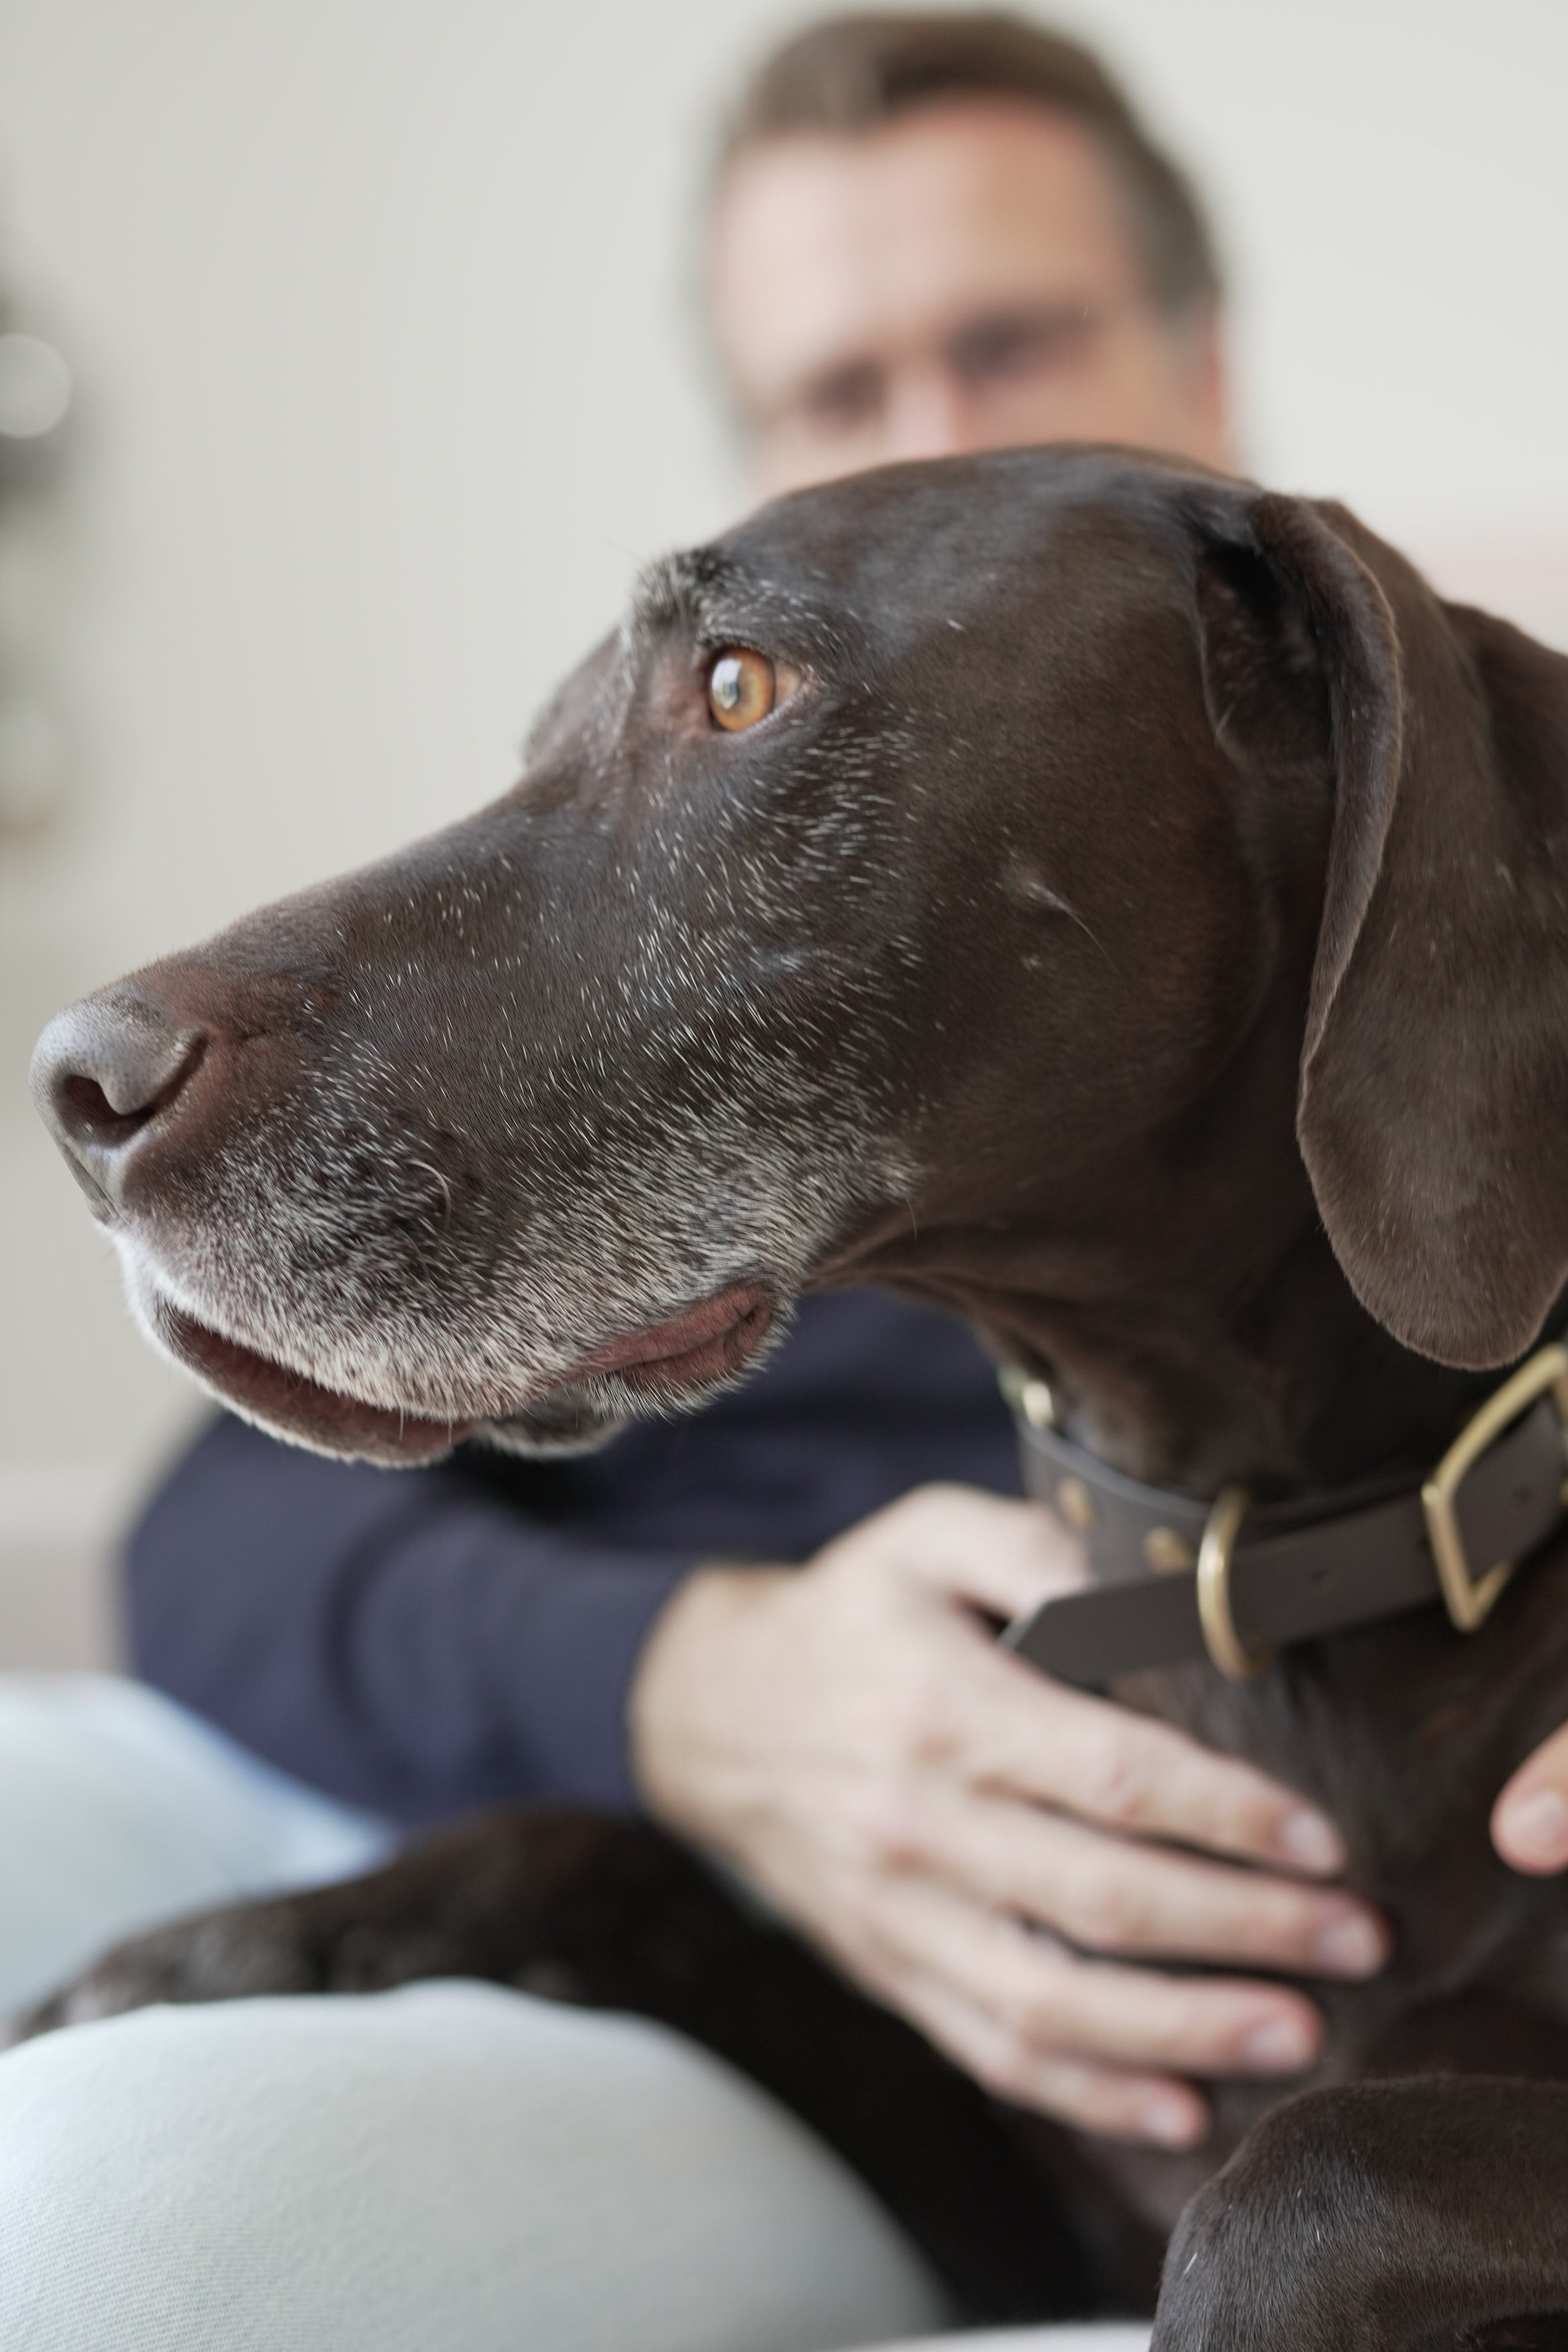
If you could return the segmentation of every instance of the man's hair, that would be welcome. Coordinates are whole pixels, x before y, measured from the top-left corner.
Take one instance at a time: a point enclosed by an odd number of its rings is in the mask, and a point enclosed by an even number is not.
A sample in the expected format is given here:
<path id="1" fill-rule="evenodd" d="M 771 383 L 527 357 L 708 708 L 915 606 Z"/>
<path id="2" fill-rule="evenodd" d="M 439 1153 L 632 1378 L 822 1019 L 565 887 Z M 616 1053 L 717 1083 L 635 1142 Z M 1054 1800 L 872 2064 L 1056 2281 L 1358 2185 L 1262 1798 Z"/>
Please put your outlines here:
<path id="1" fill-rule="evenodd" d="M 1110 166 L 1127 208 L 1129 230 L 1153 300 L 1176 314 L 1219 296 L 1222 280 L 1212 232 L 1198 197 L 1184 173 L 1151 136 L 1122 89 L 1093 53 L 1066 37 L 1008 13 L 846 14 L 821 19 L 779 46 L 755 68 L 723 127 L 713 184 L 718 190 L 740 155 L 770 138 L 802 132 L 864 132 L 933 102 L 979 95 L 1018 100 L 1076 120 L 1092 135 Z"/>

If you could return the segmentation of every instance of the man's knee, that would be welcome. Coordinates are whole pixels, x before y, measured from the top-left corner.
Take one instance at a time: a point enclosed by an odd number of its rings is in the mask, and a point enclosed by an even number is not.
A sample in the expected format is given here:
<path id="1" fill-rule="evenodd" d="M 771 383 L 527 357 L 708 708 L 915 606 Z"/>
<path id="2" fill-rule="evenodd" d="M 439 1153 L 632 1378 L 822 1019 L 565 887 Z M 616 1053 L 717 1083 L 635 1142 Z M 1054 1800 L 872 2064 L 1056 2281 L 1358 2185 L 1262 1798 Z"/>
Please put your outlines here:
<path id="1" fill-rule="evenodd" d="M 420 2352 L 436 2341 L 490 2352 L 534 2340 L 565 2352 L 626 2340 L 652 2352 L 745 2352 L 749 2345 L 805 2347 L 931 2327 L 944 2313 L 917 2259 L 837 2163 L 760 2094 L 674 2036 L 637 2021 L 564 2011 L 479 1984 L 436 1984 L 380 1996 L 151 2010 L 29 2043 L 0 2060 L 0 2340 L 38 2352 L 118 2351 Z"/>
<path id="2" fill-rule="evenodd" d="M 387 1841 L 384 1828 L 279 1776 L 168 1700 L 130 1681 L 105 1675 L 24 1675 L 0 1674 L 0 2012 L 40 1997 L 113 1939 L 163 1917 L 247 1893 L 352 1873 L 379 1857 Z"/>

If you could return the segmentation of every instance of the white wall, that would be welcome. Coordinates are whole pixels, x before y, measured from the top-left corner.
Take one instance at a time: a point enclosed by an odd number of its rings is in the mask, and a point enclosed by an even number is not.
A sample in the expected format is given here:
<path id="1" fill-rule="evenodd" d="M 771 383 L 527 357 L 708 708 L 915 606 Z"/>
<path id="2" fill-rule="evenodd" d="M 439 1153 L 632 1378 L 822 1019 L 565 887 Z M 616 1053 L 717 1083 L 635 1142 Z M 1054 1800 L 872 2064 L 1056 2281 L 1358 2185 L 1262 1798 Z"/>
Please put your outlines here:
<path id="1" fill-rule="evenodd" d="M 686 243 L 709 104 L 743 56 L 792 14 L 746 0 L 5 0 L 0 14 L 0 211 L 9 272 L 45 306 L 82 376 L 81 614 L 69 675 L 85 775 L 75 823 L 51 843 L 0 852 L 0 1458 L 32 1466 L 55 1462 L 64 1518 L 142 1474 L 191 1403 L 125 1328 L 111 1265 L 21 1098 L 26 1045 L 56 1003 L 269 895 L 441 820 L 504 784 L 530 706 L 610 617 L 642 556 L 720 521 L 741 497 L 706 403 L 689 318 Z M 1565 429 L 1568 7 L 1545 0 L 1072 0 L 1061 16 L 1103 40 L 1212 186 L 1237 268 L 1237 340 L 1258 469 L 1284 483 L 1335 491 L 1436 559 L 1449 583 L 1515 604 L 1568 641 L 1568 433 Z"/>

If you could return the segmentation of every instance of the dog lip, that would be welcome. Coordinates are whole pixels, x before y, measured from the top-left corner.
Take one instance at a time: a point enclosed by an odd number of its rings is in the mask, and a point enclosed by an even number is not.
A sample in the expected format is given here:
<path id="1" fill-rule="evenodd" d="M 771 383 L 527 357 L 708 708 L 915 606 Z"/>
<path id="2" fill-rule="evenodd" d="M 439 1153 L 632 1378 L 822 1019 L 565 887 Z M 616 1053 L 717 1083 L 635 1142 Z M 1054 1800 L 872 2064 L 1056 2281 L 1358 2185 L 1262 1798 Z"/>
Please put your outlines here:
<path id="1" fill-rule="evenodd" d="M 167 1350 L 233 1406 L 279 1433 L 329 1453 L 400 1466 L 435 1460 L 474 1433 L 474 1421 L 445 1421 L 384 1408 L 334 1390 L 218 1332 L 158 1295 L 151 1303 L 151 1320 Z M 550 1384 L 547 1393 L 613 1374 L 628 1386 L 654 1393 L 710 1382 L 741 1370 L 766 1336 L 774 1314 L 771 1294 L 754 1282 L 734 1286 L 675 1316 L 606 1342 Z"/>
<path id="2" fill-rule="evenodd" d="M 160 1297 L 151 1310 L 159 1338 L 175 1359 L 203 1378 L 224 1399 L 272 1429 L 327 1452 L 409 1466 L 444 1454 L 470 1433 L 472 1423 L 435 1420 L 375 1406 L 327 1387 L 218 1333 Z"/>
<path id="3" fill-rule="evenodd" d="M 552 1388 L 570 1386 L 597 1376 L 616 1375 L 631 1388 L 656 1391 L 709 1381 L 741 1369 L 765 1337 L 773 1319 L 773 1299 L 762 1283 L 741 1284 L 672 1317 L 605 1343 L 551 1383 Z"/>

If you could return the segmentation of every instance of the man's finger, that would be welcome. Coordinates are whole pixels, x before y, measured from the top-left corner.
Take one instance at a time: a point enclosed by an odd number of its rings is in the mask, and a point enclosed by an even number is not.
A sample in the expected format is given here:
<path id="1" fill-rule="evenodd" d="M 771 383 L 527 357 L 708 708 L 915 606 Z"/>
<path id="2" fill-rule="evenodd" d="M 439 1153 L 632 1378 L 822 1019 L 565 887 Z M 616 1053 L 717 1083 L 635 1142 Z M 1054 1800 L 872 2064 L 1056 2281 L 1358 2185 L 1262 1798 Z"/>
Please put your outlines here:
<path id="1" fill-rule="evenodd" d="M 1500 1857 L 1517 1870 L 1532 1874 L 1551 1874 L 1568 1867 L 1568 1729 L 1566 1726 L 1540 1747 L 1507 1784 L 1492 1812 L 1492 1838 Z"/>
<path id="2" fill-rule="evenodd" d="M 1152 1968 L 1082 1958 L 1054 1940 L 975 1906 L 929 1881 L 911 1877 L 884 1890 L 874 1933 L 894 1971 L 932 1977 L 983 2010 L 1014 2041 L 1044 2056 L 1101 2062 L 1135 2070 L 1165 2069 L 1207 2075 L 1274 2076 L 1298 2074 L 1312 2063 L 1322 2045 L 1323 2019 L 1309 2000 L 1295 1990 L 1234 1979 L 1169 1977 Z"/>
<path id="3" fill-rule="evenodd" d="M 973 1737 L 961 1744 L 976 1759 L 969 1773 L 1132 1834 L 1167 1838 L 1311 1874 L 1333 1874 L 1345 1866 L 1342 1840 L 1325 1816 L 1249 1765 L 1215 1755 L 1173 1728 L 1053 1682 L 998 1648 L 970 1686 Z M 1086 1580 L 1087 1563 L 1079 1542 L 1045 1510 L 961 1488 L 935 1486 L 917 1490 L 879 1516 L 877 1525 L 882 1552 L 910 1578 L 998 1615 L 1016 1616 Z"/>
<path id="4" fill-rule="evenodd" d="M 975 1896 L 986 1908 L 1016 1914 L 1049 1927 L 1080 1948 L 1100 1953 L 1205 1960 L 1356 1979 L 1373 1974 L 1389 1957 L 1387 1934 L 1374 1915 L 1354 1897 L 1152 1846 L 1131 1843 L 1066 1818 L 996 1796 L 945 1798 L 935 1790 L 921 1814 L 909 1859 Z"/>
<path id="5" fill-rule="evenodd" d="M 1327 1817 L 1248 1764 L 1207 1750 L 1175 1728 L 1041 1676 L 1005 1653 L 997 1652 L 987 1692 L 974 1694 L 969 1778 L 1028 1797 L 1131 1835 L 1165 1839 L 1311 1874 L 1331 1875 L 1344 1867 L 1343 1843 Z"/>
<path id="6" fill-rule="evenodd" d="M 1029 1612 L 1054 1593 L 1076 1589 L 1088 1580 L 1087 1559 L 1080 1541 L 1050 1515 L 1037 1507 L 957 1486 L 932 1486 L 915 1490 L 880 1514 L 875 1524 L 887 1558 L 912 1580 L 1005 1620 Z"/>
<path id="7" fill-rule="evenodd" d="M 895 1991 L 898 2005 L 946 2053 L 996 2096 L 1091 2132 L 1172 2147 L 1195 2147 L 1206 2135 L 1209 2118 L 1205 2102 L 1192 2086 L 1173 2076 L 1117 2069 L 1039 2052 L 1017 2041 L 987 2012 L 938 1979 L 912 1974 Z"/>

